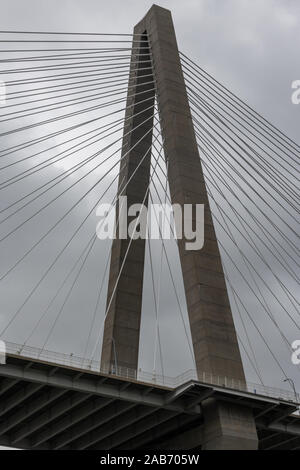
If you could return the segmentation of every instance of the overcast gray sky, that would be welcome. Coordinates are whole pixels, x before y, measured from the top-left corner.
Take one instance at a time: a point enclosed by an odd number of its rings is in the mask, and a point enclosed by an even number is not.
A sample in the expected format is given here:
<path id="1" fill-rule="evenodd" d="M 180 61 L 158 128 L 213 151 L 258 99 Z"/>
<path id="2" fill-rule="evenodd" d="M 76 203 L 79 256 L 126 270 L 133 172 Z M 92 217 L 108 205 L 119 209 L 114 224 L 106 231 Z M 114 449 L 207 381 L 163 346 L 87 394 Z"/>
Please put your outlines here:
<path id="1" fill-rule="evenodd" d="M 296 141 L 299 142 L 300 107 L 291 103 L 291 82 L 300 78 L 299 36 L 300 32 L 300 2 L 296 0 L 192 0 L 180 1 L 156 1 L 156 3 L 172 10 L 179 49 L 191 58 Z M 109 32 L 129 33 L 149 8 L 153 2 L 141 0 L 110 1 L 84 0 L 1 0 L 0 30 Z M 83 354 L 96 296 L 100 270 L 104 269 L 107 245 L 98 245 L 93 258 L 83 274 L 82 282 L 77 288 L 47 345 L 47 349 L 78 354 Z M 95 199 L 92 195 L 74 214 L 66 226 L 52 234 L 47 244 L 42 244 L 18 269 L 16 273 L 5 280 L 2 288 L 0 318 L 4 326 L 18 308 L 26 295 L 45 270 L 49 256 L 55 257 L 58 249 L 71 233 L 82 216 Z M 161 302 L 161 334 L 166 375 L 174 376 L 193 366 L 183 328 L 175 301 L 170 299 L 171 285 L 166 271 L 163 277 L 165 282 Z M 88 238 L 81 235 L 53 274 L 26 306 L 19 319 L 8 331 L 5 339 L 23 344 L 66 272 L 66 268 L 71 263 Z M 1 256 L 2 264 L 6 269 L 56 220 L 85 188 L 65 197 L 63 203 L 59 201 L 35 222 L 17 234 L 12 241 L 6 242 Z M 151 372 L 153 365 L 153 341 L 154 329 L 152 292 L 148 289 L 145 293 L 141 339 L 140 368 Z M 287 387 L 282 381 L 283 377 L 266 353 L 263 346 L 249 326 L 266 384 Z M 270 330 L 268 339 L 272 348 L 282 360 L 287 374 L 293 378 L 300 388 L 299 366 L 292 366 L 288 353 L 277 335 Z M 46 181 L 49 174 L 45 174 L 34 180 L 7 191 L 1 202 L 1 208 L 34 185 Z M 60 307 L 59 302 L 28 343 L 38 347 L 42 345 L 56 312 Z M 232 278 L 242 290 L 249 307 L 258 317 L 262 329 L 268 330 L 268 322 L 264 320 L 254 301 L 228 264 Z M 281 320 L 289 340 L 300 338 L 300 331 L 295 331 L 270 298 L 270 305 Z M 93 333 L 92 342 L 96 340 L 105 307 L 105 294 L 99 307 L 99 315 Z M 246 364 L 248 379 L 258 381 L 250 366 Z M 95 223 L 95 216 L 89 223 L 83 234 L 91 233 Z M 4 146 L 14 145 L 16 137 L 4 139 Z M 156 271 L 159 266 L 159 247 L 155 246 Z M 5 226 L 4 234 L 18 223 L 19 219 Z M 182 283 L 177 275 L 179 296 L 183 298 Z M 149 269 L 146 275 L 146 283 L 151 284 Z M 273 282 L 268 273 L 264 271 L 265 279 Z M 54 174 L 65 165 L 51 170 Z M 295 285 L 289 286 L 296 296 Z M 235 312 L 235 318 L 239 330 L 240 324 Z M 178 263 L 174 254 L 174 270 Z M 95 172 L 93 182 L 100 172 Z M 34 129 L 31 136 L 37 135 Z M 8 172 L 7 176 L 15 174 Z"/>

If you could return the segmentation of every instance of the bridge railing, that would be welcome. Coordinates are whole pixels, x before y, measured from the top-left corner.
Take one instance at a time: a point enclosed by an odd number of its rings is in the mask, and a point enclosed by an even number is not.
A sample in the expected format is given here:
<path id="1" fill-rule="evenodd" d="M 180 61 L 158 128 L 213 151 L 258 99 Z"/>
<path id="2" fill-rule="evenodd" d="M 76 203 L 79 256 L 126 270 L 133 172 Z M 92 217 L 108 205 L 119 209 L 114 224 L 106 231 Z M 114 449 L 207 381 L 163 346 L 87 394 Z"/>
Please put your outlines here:
<path id="1" fill-rule="evenodd" d="M 30 359 L 35 359 L 58 365 L 66 366 L 118 377 L 171 388 L 175 388 L 192 380 L 202 383 L 240 391 L 269 397 L 300 404 L 300 395 L 287 390 L 234 379 L 229 377 L 213 375 L 204 371 L 198 375 L 195 369 L 191 369 L 183 373 L 176 377 L 168 377 L 157 374 L 144 371 L 140 369 L 138 370 L 120 366 L 116 367 L 112 364 L 99 368 L 99 361 L 87 359 L 71 354 L 65 354 L 10 342 L 6 342 L 6 353 Z"/>

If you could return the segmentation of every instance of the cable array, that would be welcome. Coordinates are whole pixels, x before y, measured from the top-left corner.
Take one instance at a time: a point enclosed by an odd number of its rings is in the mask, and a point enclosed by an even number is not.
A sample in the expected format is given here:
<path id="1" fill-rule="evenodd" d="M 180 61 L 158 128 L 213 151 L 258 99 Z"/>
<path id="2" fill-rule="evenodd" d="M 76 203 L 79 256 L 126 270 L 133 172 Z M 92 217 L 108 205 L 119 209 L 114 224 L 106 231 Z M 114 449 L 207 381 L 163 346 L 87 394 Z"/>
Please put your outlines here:
<path id="1" fill-rule="evenodd" d="M 147 93 L 158 90 L 153 71 L 151 50 L 145 37 L 127 34 L 0 31 L 0 75 L 6 82 L 6 102 L 0 109 L 1 134 L 0 167 L 0 248 L 3 252 L 0 279 L 4 290 L 10 292 L 12 284 L 18 286 L 18 291 L 9 301 L 6 294 L 3 309 L 8 312 L 0 326 L 0 338 L 5 338 L 22 325 L 22 349 L 39 340 L 41 352 L 57 341 L 61 325 L 83 331 L 79 343 L 84 361 L 83 367 L 89 367 L 99 357 L 104 325 L 130 246 L 127 251 L 110 299 L 105 302 L 112 243 L 99 244 L 97 240 L 95 211 L 99 203 L 109 201 L 113 211 L 120 195 L 151 151 L 152 157 L 150 180 L 144 197 L 164 205 L 171 203 L 168 179 L 169 162 L 164 153 L 164 142 L 159 119 L 159 100 L 154 107 Z M 283 378 L 287 378 L 287 365 L 291 352 L 291 342 L 300 325 L 298 292 L 299 276 L 299 166 L 300 146 L 185 55 L 180 53 L 196 137 L 231 303 L 242 353 L 252 373 L 263 383 L 265 374 L 260 360 L 266 353 Z M 177 315 L 177 328 L 186 345 L 187 362 L 196 368 L 175 236 L 166 243 L 160 230 L 159 246 L 147 239 L 145 273 L 149 281 L 144 288 L 150 290 L 153 333 L 153 374 L 168 375 L 164 348 L 166 315 L 164 311 L 166 294 Z M 118 181 L 126 157 L 151 132 L 152 144 L 141 157 L 128 182 Z M 131 134 L 153 119 L 153 125 L 129 150 L 125 146 Z M 137 72 L 143 72 L 143 84 L 134 83 Z M 83 306 L 83 319 L 75 315 L 77 304 Z M 173 224 L 166 213 L 163 221 Z M 141 122 L 133 127 L 127 125 L 131 122 Z"/>
<path id="2" fill-rule="evenodd" d="M 244 339 L 249 344 L 248 357 L 257 376 L 262 378 L 256 351 L 258 344 L 265 349 L 280 370 L 280 374 L 285 377 L 292 350 L 291 343 L 300 330 L 298 286 L 299 282 L 299 168 L 300 146 L 190 59 L 181 53 L 182 64 L 200 156 L 219 244 L 232 307 L 236 314 L 240 343 L 242 330 Z"/>

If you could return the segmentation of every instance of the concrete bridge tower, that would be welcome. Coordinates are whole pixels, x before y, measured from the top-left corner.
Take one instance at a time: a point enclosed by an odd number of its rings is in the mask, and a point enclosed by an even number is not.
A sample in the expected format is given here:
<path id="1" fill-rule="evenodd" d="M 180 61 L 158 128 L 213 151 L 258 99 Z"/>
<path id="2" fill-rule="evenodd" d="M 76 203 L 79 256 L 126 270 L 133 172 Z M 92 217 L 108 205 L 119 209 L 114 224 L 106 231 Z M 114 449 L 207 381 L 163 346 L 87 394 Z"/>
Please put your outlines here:
<path id="1" fill-rule="evenodd" d="M 128 204 L 143 203 L 149 182 L 151 152 L 149 151 L 139 169 L 131 179 L 138 162 L 151 146 L 155 94 L 158 104 L 165 156 L 168 162 L 168 177 L 172 204 L 205 204 L 205 240 L 203 248 L 197 251 L 186 251 L 186 239 L 179 240 L 179 251 L 195 358 L 198 373 L 206 372 L 216 375 L 227 376 L 244 382 L 245 378 L 219 251 L 202 170 L 171 14 L 169 10 L 153 5 L 145 16 L 134 28 L 132 59 L 127 104 L 133 106 L 127 111 L 123 143 L 123 156 L 128 152 L 121 166 L 119 185 L 120 194 L 128 196 Z M 145 240 L 133 240 L 129 249 L 129 240 L 116 238 L 113 242 L 107 301 L 109 308 L 105 322 L 101 366 L 116 365 L 137 369 L 142 299 L 145 246 Z M 204 424 L 199 435 L 199 445 L 204 449 L 257 449 L 257 434 L 251 410 L 236 403 L 229 403 L 207 398 L 202 404 Z M 125 191 L 121 190 L 129 180 Z M 143 93 L 134 95 L 133 90 Z M 129 137 L 125 135 L 134 128 Z M 138 57 L 142 58 L 137 68 Z M 151 82 L 153 76 L 155 91 Z"/>

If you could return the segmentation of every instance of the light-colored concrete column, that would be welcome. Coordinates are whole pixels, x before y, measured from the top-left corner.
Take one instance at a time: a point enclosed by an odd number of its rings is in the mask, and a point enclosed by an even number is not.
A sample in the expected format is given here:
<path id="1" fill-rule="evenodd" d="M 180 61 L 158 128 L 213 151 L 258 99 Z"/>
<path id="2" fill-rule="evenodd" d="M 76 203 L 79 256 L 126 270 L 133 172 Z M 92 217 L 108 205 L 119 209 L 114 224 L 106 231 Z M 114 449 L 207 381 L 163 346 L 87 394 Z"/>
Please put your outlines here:
<path id="1" fill-rule="evenodd" d="M 258 446 L 258 441 L 255 423 L 253 417 L 251 408 L 247 408 L 238 404 L 219 401 L 212 399 L 208 399 L 203 402 L 202 408 L 204 416 L 204 421 L 201 450 L 257 450 Z"/>
<path id="2" fill-rule="evenodd" d="M 145 240 L 139 239 L 130 241 L 130 239 L 120 239 L 118 235 L 112 245 L 112 249 L 107 300 L 108 313 L 105 322 L 101 361 L 101 369 L 123 367 L 137 370 L 138 358 L 143 282 L 145 247 Z M 147 191 L 149 183 L 151 155 L 152 132 L 155 94 L 149 50 L 146 35 L 138 35 L 133 38 L 133 45 L 130 74 L 127 103 L 128 108 L 125 117 L 122 157 L 119 179 L 119 195 L 126 196 L 128 207 L 133 204 L 148 204 L 148 198 Z M 135 28 L 135 34 L 144 32 Z M 133 218 L 128 217 L 128 225 Z M 118 276 L 121 271 L 121 274 L 117 283 Z M 127 252 L 126 261 L 124 261 Z"/>

